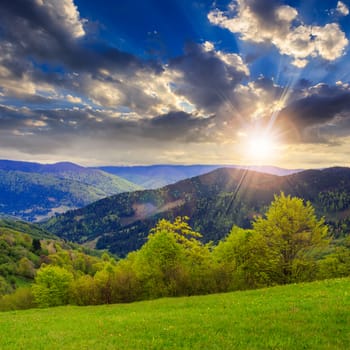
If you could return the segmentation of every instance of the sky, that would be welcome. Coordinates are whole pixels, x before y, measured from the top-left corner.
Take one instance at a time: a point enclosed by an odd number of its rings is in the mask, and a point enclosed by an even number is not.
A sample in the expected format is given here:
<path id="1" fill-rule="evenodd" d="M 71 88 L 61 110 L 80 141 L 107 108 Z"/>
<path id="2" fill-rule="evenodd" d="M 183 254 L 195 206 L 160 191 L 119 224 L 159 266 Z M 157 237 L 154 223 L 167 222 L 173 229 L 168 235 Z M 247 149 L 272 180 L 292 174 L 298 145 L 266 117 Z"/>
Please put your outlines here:
<path id="1" fill-rule="evenodd" d="M 316 168 L 337 165 L 350 167 L 350 13 L 350 0 L 337 1 L 297 0 L 220 0 L 212 1 L 184 0 L 1 0 L 0 13 L 0 158 L 42 162 L 70 161 L 84 165 L 209 164 L 275 165 L 287 168 Z"/>

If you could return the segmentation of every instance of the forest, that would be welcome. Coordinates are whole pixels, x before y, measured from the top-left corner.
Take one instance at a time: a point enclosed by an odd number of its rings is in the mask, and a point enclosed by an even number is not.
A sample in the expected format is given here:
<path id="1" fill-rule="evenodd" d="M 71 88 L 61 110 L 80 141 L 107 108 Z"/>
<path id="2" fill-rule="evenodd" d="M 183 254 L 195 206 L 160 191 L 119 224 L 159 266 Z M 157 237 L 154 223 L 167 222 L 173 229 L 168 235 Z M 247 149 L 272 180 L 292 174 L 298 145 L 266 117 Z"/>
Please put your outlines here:
<path id="1" fill-rule="evenodd" d="M 123 259 L 118 259 L 105 252 L 93 257 L 92 252 L 52 239 L 37 239 L 21 233 L 16 234 L 10 229 L 0 231 L 3 238 L 0 249 L 0 255 L 3 260 L 6 248 L 8 256 L 17 257 L 6 263 L 1 262 L 2 275 L 11 277 L 0 279 L 0 310 L 7 310 L 36 307 L 48 307 L 68 304 L 83 305 L 122 303 L 164 297 L 186 296 L 260 288 L 270 286 L 340 277 L 350 275 L 350 241 L 349 236 L 338 238 L 332 237 L 324 219 L 317 218 L 313 206 L 299 198 L 282 193 L 275 197 L 263 216 L 256 216 L 252 221 L 250 230 L 234 226 L 226 237 L 218 243 L 204 243 L 200 240 L 201 234 L 190 227 L 188 217 L 178 217 L 172 221 L 161 219 L 150 231 L 147 241 L 140 249 L 130 253 Z M 28 283 L 9 283 L 19 279 L 26 279 Z M 18 248 L 19 241 L 23 248 Z"/>

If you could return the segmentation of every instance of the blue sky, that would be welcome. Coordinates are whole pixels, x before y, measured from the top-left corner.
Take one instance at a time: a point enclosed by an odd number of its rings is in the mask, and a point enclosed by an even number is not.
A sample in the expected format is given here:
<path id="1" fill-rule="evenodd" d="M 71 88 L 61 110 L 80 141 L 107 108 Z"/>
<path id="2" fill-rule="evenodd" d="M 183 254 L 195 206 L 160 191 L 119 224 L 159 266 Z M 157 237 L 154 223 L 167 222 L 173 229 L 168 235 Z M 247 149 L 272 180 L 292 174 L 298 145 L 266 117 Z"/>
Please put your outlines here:
<path id="1" fill-rule="evenodd" d="M 350 137 L 350 56 L 349 51 L 350 29 L 349 0 L 339 1 L 222 0 L 212 1 L 170 0 L 117 1 L 55 0 L 3 0 L 0 12 L 0 158 L 46 162 L 71 161 L 86 165 L 179 163 L 186 164 L 271 164 L 286 167 L 321 167 L 335 165 L 349 165 Z"/>

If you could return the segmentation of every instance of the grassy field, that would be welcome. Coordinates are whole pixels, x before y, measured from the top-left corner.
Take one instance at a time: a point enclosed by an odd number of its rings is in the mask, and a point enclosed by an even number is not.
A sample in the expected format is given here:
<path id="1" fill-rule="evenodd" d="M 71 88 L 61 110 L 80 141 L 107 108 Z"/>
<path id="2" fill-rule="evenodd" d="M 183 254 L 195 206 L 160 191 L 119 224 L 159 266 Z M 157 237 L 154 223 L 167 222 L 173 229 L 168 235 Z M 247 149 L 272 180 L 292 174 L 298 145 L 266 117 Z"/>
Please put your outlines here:
<path id="1" fill-rule="evenodd" d="M 0 349 L 125 349 L 260 349 L 318 349 L 350 349 L 350 279 L 346 278 L 306 284 L 302 284 L 251 291 L 204 296 L 155 300 L 130 304 L 81 307 L 64 307 L 0 313 Z"/>

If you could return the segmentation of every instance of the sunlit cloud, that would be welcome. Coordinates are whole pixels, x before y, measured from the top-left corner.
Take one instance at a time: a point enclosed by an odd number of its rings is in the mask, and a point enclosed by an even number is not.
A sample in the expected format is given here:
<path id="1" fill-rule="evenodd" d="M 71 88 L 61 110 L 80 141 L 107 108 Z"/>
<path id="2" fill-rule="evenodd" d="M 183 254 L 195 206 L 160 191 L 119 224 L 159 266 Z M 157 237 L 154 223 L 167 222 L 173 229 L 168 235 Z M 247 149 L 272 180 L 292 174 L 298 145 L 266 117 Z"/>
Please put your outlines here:
<path id="1" fill-rule="evenodd" d="M 305 67 L 311 58 L 318 57 L 327 60 L 332 61 L 342 56 L 348 43 L 346 36 L 337 23 L 329 23 L 323 26 L 313 25 L 307 25 L 298 20 L 298 11 L 294 8 L 288 5 L 278 5 L 277 1 L 269 0 L 262 2 L 258 0 L 235 0 L 230 5 L 228 11 L 222 11 L 218 9 L 213 10 L 208 14 L 208 18 L 211 23 L 227 29 L 233 33 L 238 34 L 241 40 L 256 43 L 272 44 L 278 49 L 281 54 L 287 55 L 293 58 L 293 64 L 300 68 Z M 344 6 L 340 5 L 341 10 L 346 11 Z"/>
<path id="2" fill-rule="evenodd" d="M 336 10 L 340 15 L 345 16 L 349 15 L 349 9 L 347 5 L 341 1 L 338 1 Z"/>

